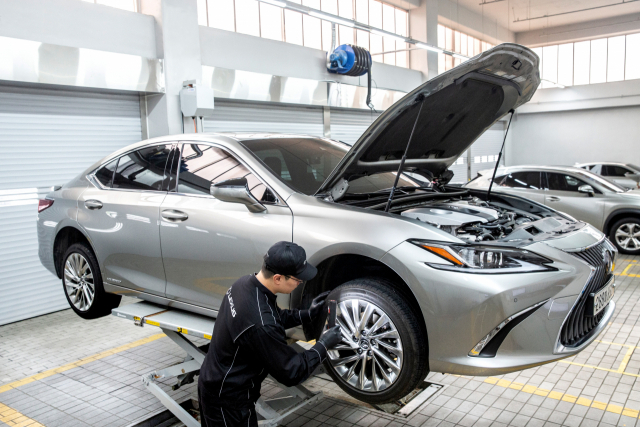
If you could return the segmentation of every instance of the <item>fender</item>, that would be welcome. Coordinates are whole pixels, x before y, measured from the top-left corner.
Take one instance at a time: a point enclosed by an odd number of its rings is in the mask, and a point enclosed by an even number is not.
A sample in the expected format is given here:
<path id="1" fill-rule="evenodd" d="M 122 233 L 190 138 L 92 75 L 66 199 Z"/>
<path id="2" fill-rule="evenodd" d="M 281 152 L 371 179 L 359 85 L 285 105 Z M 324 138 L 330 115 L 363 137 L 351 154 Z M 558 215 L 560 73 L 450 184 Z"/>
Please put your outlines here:
<path id="1" fill-rule="evenodd" d="M 623 209 L 618 209 L 610 213 L 604 223 L 603 228 L 603 232 L 608 235 L 610 230 L 609 229 L 610 225 L 611 227 L 612 218 L 621 214 L 630 214 L 631 216 L 635 216 L 640 218 L 640 209 L 628 208 L 621 208 Z"/>

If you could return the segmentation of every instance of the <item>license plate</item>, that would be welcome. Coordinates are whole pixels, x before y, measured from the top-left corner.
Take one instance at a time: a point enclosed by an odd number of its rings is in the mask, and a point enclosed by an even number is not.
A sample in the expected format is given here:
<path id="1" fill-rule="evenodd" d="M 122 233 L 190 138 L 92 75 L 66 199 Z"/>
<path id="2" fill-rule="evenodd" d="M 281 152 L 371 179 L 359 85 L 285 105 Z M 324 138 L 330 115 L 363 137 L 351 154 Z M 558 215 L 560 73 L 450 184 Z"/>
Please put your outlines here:
<path id="1" fill-rule="evenodd" d="M 601 312 L 608 304 L 614 295 L 615 288 L 615 284 L 612 279 L 606 286 L 597 292 L 590 295 L 587 307 L 587 316 L 588 315 L 594 316 Z M 591 307 L 592 311 L 588 309 Z M 588 313 L 590 311 L 592 313 Z"/>

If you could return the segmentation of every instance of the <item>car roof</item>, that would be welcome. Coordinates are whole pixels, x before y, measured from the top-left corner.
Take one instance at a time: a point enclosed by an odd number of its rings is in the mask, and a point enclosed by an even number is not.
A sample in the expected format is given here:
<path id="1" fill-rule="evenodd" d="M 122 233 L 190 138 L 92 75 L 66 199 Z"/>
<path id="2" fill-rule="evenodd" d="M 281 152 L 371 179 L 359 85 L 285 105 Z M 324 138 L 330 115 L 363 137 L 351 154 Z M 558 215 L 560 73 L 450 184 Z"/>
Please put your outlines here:
<path id="1" fill-rule="evenodd" d="M 580 172 L 584 173 L 586 171 L 583 169 L 578 167 L 568 166 L 563 166 L 559 165 L 557 166 L 535 165 L 519 165 L 515 166 L 499 167 L 496 174 L 503 174 L 518 171 L 531 169 L 548 171 L 569 172 Z M 479 172 L 484 176 L 488 172 L 492 174 L 493 169 L 488 169 Z"/>
<path id="2" fill-rule="evenodd" d="M 629 164 L 618 162 L 591 162 L 589 163 L 579 163 L 575 165 L 577 167 L 593 165 L 611 165 L 626 166 Z"/>

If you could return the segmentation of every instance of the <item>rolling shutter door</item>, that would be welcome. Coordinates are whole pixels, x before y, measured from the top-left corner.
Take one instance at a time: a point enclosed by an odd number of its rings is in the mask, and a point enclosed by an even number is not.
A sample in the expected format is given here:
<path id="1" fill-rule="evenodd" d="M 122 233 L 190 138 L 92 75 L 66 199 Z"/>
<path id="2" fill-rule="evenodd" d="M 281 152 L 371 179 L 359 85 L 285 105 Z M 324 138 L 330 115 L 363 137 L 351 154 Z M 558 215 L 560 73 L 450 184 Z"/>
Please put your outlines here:
<path id="1" fill-rule="evenodd" d="M 498 122 L 477 139 L 470 148 L 471 152 L 471 180 L 477 176 L 478 171 L 489 169 L 494 169 L 504 137 L 504 123 Z"/>
<path id="2" fill-rule="evenodd" d="M 205 132 L 254 132 L 258 133 L 273 132 L 318 136 L 323 137 L 323 116 L 321 107 L 294 106 L 252 102 L 244 102 L 216 99 L 213 116 L 204 119 L 204 126 Z"/>
<path id="3" fill-rule="evenodd" d="M 332 139 L 344 142 L 350 145 L 354 144 L 366 130 L 378 117 L 382 113 L 375 113 L 371 111 L 361 110 L 354 110 L 336 109 L 332 108 L 330 111 L 331 128 L 331 137 Z"/>
<path id="4" fill-rule="evenodd" d="M 37 200 L 45 195 L 53 185 L 63 184 L 107 154 L 141 139 L 141 128 L 138 95 L 113 95 L 46 89 L 7 87 L 0 86 L 0 142 L 3 154 L 0 161 L 0 325 L 40 315 L 69 307 L 64 295 L 60 280 L 42 266 L 38 256 L 38 244 L 36 234 Z"/>

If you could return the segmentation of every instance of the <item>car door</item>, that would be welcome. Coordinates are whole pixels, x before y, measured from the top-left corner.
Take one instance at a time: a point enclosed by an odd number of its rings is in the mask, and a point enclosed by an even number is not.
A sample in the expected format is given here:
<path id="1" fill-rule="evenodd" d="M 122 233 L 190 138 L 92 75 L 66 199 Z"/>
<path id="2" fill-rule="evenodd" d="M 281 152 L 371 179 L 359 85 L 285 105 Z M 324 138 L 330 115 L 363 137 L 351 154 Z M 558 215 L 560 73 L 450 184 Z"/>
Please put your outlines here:
<path id="1" fill-rule="evenodd" d="M 496 179 L 496 190 L 505 192 L 530 199 L 540 203 L 544 203 L 544 193 L 541 182 L 541 171 L 529 170 L 531 171 L 519 171 L 506 174 L 503 179 L 499 181 Z"/>
<path id="2" fill-rule="evenodd" d="M 578 192 L 579 187 L 585 185 L 591 185 L 571 174 L 551 172 L 546 172 L 546 181 L 548 190 L 545 197 L 544 204 L 552 208 L 565 213 L 579 220 L 584 221 L 600 228 L 603 220 L 604 208 L 604 196 L 598 189 L 594 188 L 594 194 L 592 198 L 588 194 Z"/>
<path id="3" fill-rule="evenodd" d="M 178 145 L 177 188 L 171 188 L 161 207 L 160 237 L 167 282 L 167 297 L 179 301 L 217 310 L 227 289 L 241 276 L 259 271 L 262 265 L 264 255 L 269 247 L 279 241 L 292 241 L 292 211 L 284 204 L 277 200 L 275 195 L 256 174 L 251 171 L 230 151 L 214 145 L 185 143 Z M 221 201 L 210 195 L 210 186 L 214 183 L 245 176 L 253 195 L 265 205 L 266 211 L 259 213 L 250 212 L 245 205 Z"/>
<path id="4" fill-rule="evenodd" d="M 100 265 L 103 282 L 156 295 L 164 296 L 166 284 L 160 249 L 159 226 L 159 208 L 166 195 L 165 168 L 172 144 L 158 144 L 139 149 L 123 155 L 98 170 L 92 178 L 94 185 L 83 192 L 79 199 L 78 221 L 88 234 Z"/>

